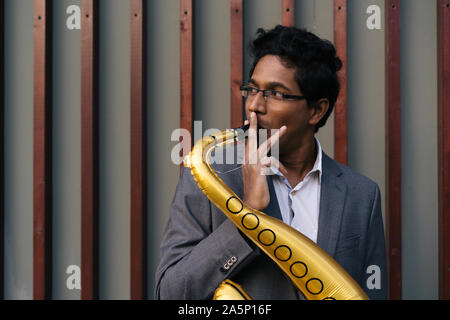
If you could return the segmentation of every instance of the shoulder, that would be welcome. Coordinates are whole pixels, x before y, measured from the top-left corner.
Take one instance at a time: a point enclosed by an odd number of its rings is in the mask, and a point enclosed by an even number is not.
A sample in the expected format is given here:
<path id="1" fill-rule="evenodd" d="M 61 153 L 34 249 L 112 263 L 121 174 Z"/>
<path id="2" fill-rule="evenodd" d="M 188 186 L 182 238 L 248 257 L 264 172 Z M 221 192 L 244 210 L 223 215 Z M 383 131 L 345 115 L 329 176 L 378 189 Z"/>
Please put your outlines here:
<path id="1" fill-rule="evenodd" d="M 357 172 L 351 168 L 331 158 L 324 153 L 323 154 L 323 171 L 328 170 L 346 184 L 347 190 L 351 192 L 355 192 L 358 194 L 369 194 L 373 198 L 377 192 L 379 194 L 379 187 L 377 183 L 368 177 Z"/>

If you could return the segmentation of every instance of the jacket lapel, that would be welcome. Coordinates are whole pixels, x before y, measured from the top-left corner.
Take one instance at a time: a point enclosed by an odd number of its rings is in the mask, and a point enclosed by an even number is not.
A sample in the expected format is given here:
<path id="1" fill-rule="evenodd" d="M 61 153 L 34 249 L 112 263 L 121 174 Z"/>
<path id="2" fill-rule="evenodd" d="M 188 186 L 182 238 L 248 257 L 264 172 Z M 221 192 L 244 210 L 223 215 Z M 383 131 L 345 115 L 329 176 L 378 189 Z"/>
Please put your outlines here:
<path id="1" fill-rule="evenodd" d="M 279 206 L 278 201 L 275 190 L 273 185 L 272 176 L 268 174 L 267 181 L 269 189 L 270 199 L 269 205 L 263 211 L 264 213 L 280 220 L 282 220 L 281 212 Z M 233 180 L 237 182 L 233 183 L 227 184 L 242 200 L 243 196 L 243 184 L 242 171 L 243 170 L 239 169 L 234 171 L 235 180 Z M 235 167 L 227 168 L 229 170 L 233 170 L 236 166 Z"/>
<path id="2" fill-rule="evenodd" d="M 334 256 L 339 235 L 345 200 L 346 190 L 346 185 L 339 177 L 342 173 L 338 166 L 323 152 L 322 167 L 321 194 L 320 197 L 319 222 L 317 244 L 329 254 Z"/>
<path id="3" fill-rule="evenodd" d="M 282 220 L 281 212 L 279 206 L 278 201 L 274 187 L 271 174 L 267 176 L 268 188 L 269 186 L 270 201 L 268 207 L 263 211 L 267 214 L 271 216 L 280 220 Z"/>

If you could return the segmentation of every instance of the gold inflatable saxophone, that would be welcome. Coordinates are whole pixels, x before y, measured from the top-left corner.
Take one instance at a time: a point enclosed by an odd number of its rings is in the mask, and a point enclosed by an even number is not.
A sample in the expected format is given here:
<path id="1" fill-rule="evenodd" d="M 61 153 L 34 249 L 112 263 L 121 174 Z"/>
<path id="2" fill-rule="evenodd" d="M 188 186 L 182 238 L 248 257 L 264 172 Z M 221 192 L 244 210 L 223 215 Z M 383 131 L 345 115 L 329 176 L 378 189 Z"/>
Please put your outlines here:
<path id="1" fill-rule="evenodd" d="M 316 300 L 356 300 L 369 299 L 365 293 L 351 276 L 331 257 L 315 243 L 298 231 L 279 220 L 249 207 L 219 178 L 210 165 L 210 154 L 216 147 L 234 143 L 245 138 L 239 136 L 239 129 L 230 129 L 212 136 L 205 137 L 196 142 L 190 153 L 184 160 L 184 165 L 190 168 L 192 176 L 204 194 L 252 241 L 280 267 L 307 299 Z M 231 300 L 238 299 L 243 300 L 251 299 L 241 286 L 227 279 L 219 287 L 215 292 L 214 299 Z"/>

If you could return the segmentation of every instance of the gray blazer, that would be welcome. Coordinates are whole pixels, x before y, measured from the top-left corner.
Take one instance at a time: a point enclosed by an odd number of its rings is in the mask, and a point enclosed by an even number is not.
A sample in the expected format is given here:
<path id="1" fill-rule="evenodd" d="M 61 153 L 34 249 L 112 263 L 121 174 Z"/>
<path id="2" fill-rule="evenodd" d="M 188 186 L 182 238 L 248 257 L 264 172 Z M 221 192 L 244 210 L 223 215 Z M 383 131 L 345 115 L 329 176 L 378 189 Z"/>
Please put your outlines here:
<path id="1" fill-rule="evenodd" d="M 171 207 L 170 217 L 162 240 L 160 262 L 156 272 L 155 299 L 211 299 L 217 286 L 225 279 L 229 278 L 243 286 L 253 299 L 303 299 L 302 295 L 294 286 L 286 275 L 230 222 L 223 213 L 208 200 L 198 188 L 190 173 L 190 169 L 183 168 Z M 371 299 L 386 299 L 387 291 L 387 277 L 385 243 L 379 187 L 374 182 L 330 158 L 324 153 L 322 159 L 322 172 L 318 235 L 317 244 L 341 264 L 366 292 Z M 240 169 L 219 176 L 241 199 L 243 195 L 242 173 Z M 281 215 L 276 196 L 270 176 L 268 176 L 270 195 L 270 203 L 264 212 L 281 220 Z M 219 169 L 222 173 L 233 169 L 233 165 L 221 165 Z M 378 266 L 381 272 L 377 274 L 368 266 Z M 373 279 L 379 275 L 379 282 Z M 368 286 L 367 281 L 376 286 Z"/>

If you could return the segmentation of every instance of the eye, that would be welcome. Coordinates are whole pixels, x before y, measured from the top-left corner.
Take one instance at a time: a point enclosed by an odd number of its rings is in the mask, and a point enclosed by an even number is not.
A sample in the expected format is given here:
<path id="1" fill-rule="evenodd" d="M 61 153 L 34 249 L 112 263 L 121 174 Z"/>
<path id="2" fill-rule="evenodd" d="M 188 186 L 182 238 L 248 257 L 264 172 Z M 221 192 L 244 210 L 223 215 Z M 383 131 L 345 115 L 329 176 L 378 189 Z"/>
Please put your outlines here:
<path id="1" fill-rule="evenodd" d="M 283 92 L 273 90 L 272 93 L 272 94 L 275 98 L 280 99 L 284 98 L 284 93 L 281 93 Z"/>
<path id="2" fill-rule="evenodd" d="M 249 89 L 250 94 L 254 95 L 258 93 L 259 90 L 256 88 L 249 86 L 248 91 Z"/>

